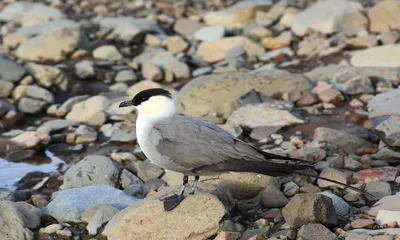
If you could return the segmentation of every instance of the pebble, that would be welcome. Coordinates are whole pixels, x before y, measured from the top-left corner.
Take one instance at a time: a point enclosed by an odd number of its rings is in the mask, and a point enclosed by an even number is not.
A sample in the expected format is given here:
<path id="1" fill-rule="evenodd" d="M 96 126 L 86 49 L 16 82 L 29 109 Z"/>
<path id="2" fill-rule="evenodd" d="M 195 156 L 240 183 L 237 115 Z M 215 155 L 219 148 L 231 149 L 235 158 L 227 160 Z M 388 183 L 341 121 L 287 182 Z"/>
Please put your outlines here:
<path id="1" fill-rule="evenodd" d="M 317 194 L 297 194 L 291 199 L 287 205 L 283 208 L 282 212 L 287 224 L 293 228 L 298 228 L 305 224 L 312 223 L 320 223 L 326 226 L 335 226 L 337 223 L 337 218 L 333 204 L 329 197 L 323 195 Z M 301 211 L 298 210 L 301 209 Z"/>
<path id="2" fill-rule="evenodd" d="M 134 72 L 135 71 L 129 70 L 123 70 L 119 72 L 118 72 L 115 78 L 115 81 L 118 82 L 134 81 L 138 78 Z"/>
<path id="3" fill-rule="evenodd" d="M 373 224 L 374 226 L 374 221 L 370 219 L 358 219 L 351 222 L 351 227 L 355 229 L 366 228 L 370 228 Z"/>
<path id="4" fill-rule="evenodd" d="M 63 226 L 59 224 L 53 224 L 49 225 L 47 227 L 43 228 L 40 229 L 39 232 L 45 234 L 50 234 L 54 233 L 59 230 L 62 230 L 63 228 Z"/>
<path id="5" fill-rule="evenodd" d="M 137 199 L 124 193 L 124 192 L 115 188 L 105 184 L 97 184 L 97 185 L 75 188 L 59 191 L 52 200 L 45 208 L 45 213 L 55 218 L 60 222 L 69 221 L 78 223 L 81 222 L 81 217 L 84 211 L 89 207 L 98 204 L 108 204 L 120 210 L 137 201 Z"/>
<path id="6" fill-rule="evenodd" d="M 121 55 L 116 47 L 111 45 L 107 45 L 96 48 L 93 52 L 93 57 L 102 60 L 120 60 L 122 57 L 122 55 Z"/>
<path id="7" fill-rule="evenodd" d="M 67 170 L 64 176 L 64 184 L 59 188 L 65 189 L 81 187 L 99 184 L 107 184 L 114 187 L 118 184 L 119 170 L 118 166 L 107 157 L 98 155 L 89 155 Z M 97 171 L 93 171 L 94 168 Z"/>
<path id="8" fill-rule="evenodd" d="M 168 51 L 174 54 L 176 54 L 184 51 L 188 48 L 189 44 L 182 38 L 179 36 L 171 36 L 173 37 L 168 37 L 166 40 L 166 44 Z"/>

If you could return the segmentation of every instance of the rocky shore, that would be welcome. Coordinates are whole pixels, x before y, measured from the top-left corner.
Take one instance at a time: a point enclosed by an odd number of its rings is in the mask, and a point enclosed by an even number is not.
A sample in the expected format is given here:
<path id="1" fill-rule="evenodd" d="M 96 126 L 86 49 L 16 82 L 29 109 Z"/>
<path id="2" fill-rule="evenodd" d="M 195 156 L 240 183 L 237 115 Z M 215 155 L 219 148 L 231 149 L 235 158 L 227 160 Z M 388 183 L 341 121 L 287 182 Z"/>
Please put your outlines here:
<path id="1" fill-rule="evenodd" d="M 172 240 L 265 240 L 291 239 L 306 240 L 391 240 L 400 239 L 400 177 L 398 173 L 400 158 L 400 12 L 400 2 L 396 0 L 264 0 L 235 1 L 139 0 L 128 1 L 92 0 L 15 1 L 5 0 L 0 5 L 0 240 L 92 239 L 109 240 L 161 239 Z M 180 114 L 205 119 L 220 126 L 239 138 L 265 151 L 306 160 L 316 166 L 314 174 L 359 188 L 372 195 L 364 195 L 330 182 L 297 175 L 277 178 L 251 173 L 230 173 L 202 177 L 195 195 L 189 196 L 173 211 L 165 212 L 160 199 L 178 190 L 183 175 L 152 165 L 137 146 L 135 127 L 136 112 L 128 108 L 117 108 L 120 102 L 130 99 L 143 89 L 161 87 L 171 91 Z"/>

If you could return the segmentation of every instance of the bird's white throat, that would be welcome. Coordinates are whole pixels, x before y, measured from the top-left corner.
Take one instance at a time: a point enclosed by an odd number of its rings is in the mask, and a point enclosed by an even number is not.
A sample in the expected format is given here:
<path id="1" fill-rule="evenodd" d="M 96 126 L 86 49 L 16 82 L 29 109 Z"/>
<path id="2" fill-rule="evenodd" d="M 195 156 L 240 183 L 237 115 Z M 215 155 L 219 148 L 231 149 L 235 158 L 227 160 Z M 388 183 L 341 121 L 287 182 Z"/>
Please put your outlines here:
<path id="1" fill-rule="evenodd" d="M 155 123 L 163 119 L 175 115 L 175 104 L 173 99 L 163 96 L 153 96 L 146 101 L 140 104 L 137 108 L 139 114 L 136 121 L 136 129 L 137 139 L 140 147 L 144 150 L 143 148 L 149 132 Z"/>

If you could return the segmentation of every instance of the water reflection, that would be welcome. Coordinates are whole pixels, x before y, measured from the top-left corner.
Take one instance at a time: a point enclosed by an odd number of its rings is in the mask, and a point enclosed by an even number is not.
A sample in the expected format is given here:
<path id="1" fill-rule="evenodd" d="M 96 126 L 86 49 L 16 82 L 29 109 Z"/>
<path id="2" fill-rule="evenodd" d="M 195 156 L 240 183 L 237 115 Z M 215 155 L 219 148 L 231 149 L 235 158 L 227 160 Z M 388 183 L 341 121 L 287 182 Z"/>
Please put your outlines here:
<path id="1" fill-rule="evenodd" d="M 16 189 L 15 183 L 18 181 L 28 173 L 33 171 L 48 172 L 54 172 L 58 171 L 60 165 L 63 165 L 65 168 L 65 162 L 56 156 L 50 151 L 46 150 L 45 152 L 46 156 L 38 157 L 34 156 L 34 161 L 30 161 L 29 163 L 25 162 L 11 162 L 4 159 L 0 157 L 0 188 L 6 188 L 12 190 Z"/>

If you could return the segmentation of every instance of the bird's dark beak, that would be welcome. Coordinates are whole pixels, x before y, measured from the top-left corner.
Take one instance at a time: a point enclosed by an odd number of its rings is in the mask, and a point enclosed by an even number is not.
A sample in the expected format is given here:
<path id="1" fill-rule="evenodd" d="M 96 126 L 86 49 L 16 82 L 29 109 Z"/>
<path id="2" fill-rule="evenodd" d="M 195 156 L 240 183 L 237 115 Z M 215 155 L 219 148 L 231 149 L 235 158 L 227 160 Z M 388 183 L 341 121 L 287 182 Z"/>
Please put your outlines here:
<path id="1" fill-rule="evenodd" d="M 132 101 L 133 100 L 126 100 L 128 101 L 121 102 L 119 106 L 119 108 L 131 106 L 135 106 L 134 105 Z"/>

